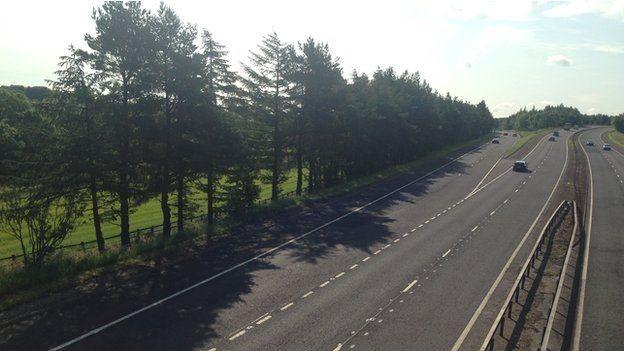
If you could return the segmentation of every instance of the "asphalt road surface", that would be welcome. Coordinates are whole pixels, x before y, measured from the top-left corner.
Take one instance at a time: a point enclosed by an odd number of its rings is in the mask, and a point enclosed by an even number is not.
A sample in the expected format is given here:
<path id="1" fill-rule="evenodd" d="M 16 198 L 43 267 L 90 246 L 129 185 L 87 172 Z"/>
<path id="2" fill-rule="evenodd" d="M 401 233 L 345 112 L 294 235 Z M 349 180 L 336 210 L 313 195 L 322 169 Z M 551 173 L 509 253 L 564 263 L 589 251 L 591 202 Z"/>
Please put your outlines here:
<path id="1" fill-rule="evenodd" d="M 57 339 L 51 345 L 73 350 L 420 350 L 447 350 L 454 347 L 471 348 L 481 342 L 494 316 L 479 311 L 490 289 L 497 284 L 497 278 L 528 233 L 532 223 L 543 209 L 561 175 L 566 159 L 566 141 L 571 133 L 564 132 L 554 143 L 543 138 L 526 158 L 531 173 L 516 173 L 509 170 L 513 160 L 501 158 L 516 138 L 502 136 L 500 144 L 487 144 L 428 176 L 362 209 L 358 210 L 262 257 L 242 264 L 234 269 L 135 314 L 128 314 L 102 328 L 87 327 L 59 325 Z M 472 324 L 475 316 L 484 322 Z"/>
<path id="2" fill-rule="evenodd" d="M 624 298 L 624 155 L 615 150 L 609 151 L 602 150 L 603 141 L 600 135 L 609 129 L 601 128 L 584 132 L 580 138 L 590 162 L 593 181 L 593 204 L 588 255 L 587 276 L 582 316 L 580 350 L 624 350 L 624 345 L 624 306 L 622 302 Z M 592 138 L 596 146 L 586 146 L 585 141 Z"/>

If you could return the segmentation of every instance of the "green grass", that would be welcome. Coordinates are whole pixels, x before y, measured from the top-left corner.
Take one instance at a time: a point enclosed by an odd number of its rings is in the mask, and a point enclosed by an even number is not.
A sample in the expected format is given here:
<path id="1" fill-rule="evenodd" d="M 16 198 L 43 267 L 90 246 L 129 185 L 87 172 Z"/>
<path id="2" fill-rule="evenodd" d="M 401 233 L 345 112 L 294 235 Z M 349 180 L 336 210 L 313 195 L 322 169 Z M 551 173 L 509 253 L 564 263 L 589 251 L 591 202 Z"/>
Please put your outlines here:
<path id="1" fill-rule="evenodd" d="M 448 146 L 431 153 L 415 161 L 405 164 L 392 167 L 382 171 L 347 182 L 339 184 L 335 186 L 301 198 L 289 199 L 273 204 L 269 204 L 260 208 L 258 212 L 273 212 L 282 210 L 286 207 L 299 204 L 303 201 L 336 196 L 348 193 L 360 187 L 368 185 L 378 181 L 391 178 L 423 164 L 427 162 L 474 143 L 475 141 L 467 142 Z M 130 222 L 131 230 L 146 228 L 162 224 L 162 215 L 159 198 L 154 198 L 139 206 L 131 215 Z M 93 227 L 88 210 L 82 222 L 70 236 L 64 241 L 64 245 L 78 244 L 83 241 L 91 241 L 95 239 Z M 0 232 L 0 258 L 20 253 L 19 242 L 8 234 Z M 286 180 L 281 185 L 282 194 L 296 190 L 296 169 L 292 169 L 286 176 Z M 206 196 L 201 191 L 194 189 L 189 195 L 189 199 L 199 207 L 201 213 L 205 213 Z M 113 236 L 119 234 L 119 225 L 115 222 L 102 223 L 102 229 L 105 237 Z M 271 189 L 270 184 L 260 183 L 260 201 L 271 198 Z M 480 140 L 484 142 L 492 136 L 488 135 Z"/>
<path id="2" fill-rule="evenodd" d="M 162 215 L 159 198 L 154 198 L 139 206 L 131 215 L 130 220 L 130 231 L 162 224 Z M 84 217 L 73 233 L 64 241 L 64 245 L 78 244 L 83 241 L 90 241 L 95 240 L 95 236 L 93 227 L 93 223 L 90 217 L 90 212 L 86 211 Z M 19 243 L 17 240 L 5 232 L 0 232 L 0 258 L 21 253 Z M 206 197 L 204 193 L 194 188 L 189 195 L 189 199 L 198 206 L 200 213 L 206 213 Z M 281 185 L 282 194 L 296 190 L 296 169 L 292 169 L 287 175 L 286 179 Z M 102 224 L 103 233 L 105 237 L 113 236 L 119 234 L 119 224 L 116 222 L 107 222 Z M 270 199 L 271 195 L 271 185 L 259 182 L 260 188 L 260 200 Z M 172 209 L 174 213 L 171 215 L 175 215 L 175 209 Z"/>
<path id="3" fill-rule="evenodd" d="M 549 131 L 551 129 L 539 129 L 541 130 L 531 131 L 526 131 L 520 132 L 521 137 L 515 142 L 509 150 L 506 155 L 509 156 L 516 152 L 517 151 L 521 148 L 534 137 L 540 134 L 543 134 Z"/>
<path id="4" fill-rule="evenodd" d="M 237 223 L 220 223 L 211 228 L 201 223 L 196 222 L 189 225 L 185 233 L 176 233 L 166 242 L 159 235 L 153 240 L 136 244 L 126 251 L 110 250 L 103 255 L 92 251 L 65 251 L 50 258 L 43 267 L 36 269 L 13 267 L 0 268 L 0 312 L 16 304 L 34 299 L 53 291 L 62 289 L 70 284 L 75 284 L 97 275 L 108 267 L 114 266 L 114 269 L 127 267 L 147 259 L 164 256 L 177 252 L 182 253 L 184 249 L 203 241 L 208 232 L 213 237 L 225 235 L 229 232 L 229 226 Z M 285 199 L 257 207 L 254 214 L 260 215 L 280 211 L 299 204 L 303 201 L 336 196 L 352 192 L 359 188 L 400 175 L 469 145 L 488 140 L 492 136 L 488 135 L 481 139 L 450 146 L 431 153 L 415 161 L 397 166 L 326 189 L 314 194 Z M 287 180 L 283 184 L 283 192 L 289 192 L 296 188 L 296 178 L 295 171 L 291 171 Z M 148 214 L 150 206 L 156 208 L 155 212 L 161 211 L 159 207 L 148 202 L 134 214 L 134 218 L 143 212 Z M 92 236 L 88 227 L 82 232 L 77 231 L 70 240 L 76 240 L 81 235 Z M 269 185 L 262 185 L 262 192 L 264 199 L 270 195 Z M 157 225 L 160 217 L 144 215 L 145 218 L 156 218 Z M 194 194 L 195 199 L 201 199 L 200 195 Z M 150 222 L 141 218 L 145 224 Z"/>
<path id="5" fill-rule="evenodd" d="M 612 131 L 611 131 L 607 134 L 608 138 L 612 143 L 624 148 L 624 133 L 619 132 L 615 130 L 614 130 Z"/>

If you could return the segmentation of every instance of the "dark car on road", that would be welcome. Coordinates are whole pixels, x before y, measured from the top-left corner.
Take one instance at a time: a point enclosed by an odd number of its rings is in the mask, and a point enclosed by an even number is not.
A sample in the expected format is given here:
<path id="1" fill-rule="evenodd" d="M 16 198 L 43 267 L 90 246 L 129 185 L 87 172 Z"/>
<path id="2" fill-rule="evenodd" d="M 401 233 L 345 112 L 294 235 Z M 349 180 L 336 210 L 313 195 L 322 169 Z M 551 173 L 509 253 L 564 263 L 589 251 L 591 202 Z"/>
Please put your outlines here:
<path id="1" fill-rule="evenodd" d="M 550 136 L 548 140 L 551 141 L 556 141 L 556 140 L 555 136 Z"/>
<path id="2" fill-rule="evenodd" d="M 507 132 L 503 132 L 503 136 L 507 136 L 510 134 Z"/>
<path id="3" fill-rule="evenodd" d="M 587 140 L 586 143 L 587 146 L 594 146 L 594 142 L 591 140 Z"/>
<path id="4" fill-rule="evenodd" d="M 518 172 L 528 172 L 528 169 L 526 161 L 516 161 L 513 166 L 513 171 Z"/>
<path id="5" fill-rule="evenodd" d="M 554 136 L 558 137 L 559 135 L 559 131 L 555 131 L 553 132 L 553 136 Z"/>
<path id="6" fill-rule="evenodd" d="M 500 143 L 499 139 L 495 138 L 496 139 L 492 139 L 491 143 L 494 144 L 500 144 Z"/>
<path id="7" fill-rule="evenodd" d="M 611 150 L 611 145 L 607 143 L 603 145 L 602 149 L 605 150 Z"/>
<path id="8" fill-rule="evenodd" d="M 517 133 L 513 133 L 512 135 L 513 137 L 517 137 L 519 135 Z"/>

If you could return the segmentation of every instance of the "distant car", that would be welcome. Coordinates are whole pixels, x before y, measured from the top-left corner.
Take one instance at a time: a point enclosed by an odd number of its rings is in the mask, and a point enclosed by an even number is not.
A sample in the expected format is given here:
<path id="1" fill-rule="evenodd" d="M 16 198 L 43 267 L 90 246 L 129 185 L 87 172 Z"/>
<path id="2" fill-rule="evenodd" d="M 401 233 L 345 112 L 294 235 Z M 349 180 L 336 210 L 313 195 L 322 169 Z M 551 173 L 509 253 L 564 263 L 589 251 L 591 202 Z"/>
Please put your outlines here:
<path id="1" fill-rule="evenodd" d="M 528 172 L 528 169 L 526 161 L 516 161 L 513 166 L 513 171 L 518 172 Z"/>
<path id="2" fill-rule="evenodd" d="M 507 136 L 510 134 L 507 132 L 503 132 L 503 136 Z"/>
<path id="3" fill-rule="evenodd" d="M 519 135 L 517 133 L 513 133 L 512 135 L 513 137 L 517 137 Z"/>
<path id="4" fill-rule="evenodd" d="M 611 145 L 607 143 L 605 145 L 604 143 L 602 149 L 605 150 L 611 150 Z"/>
<path id="5" fill-rule="evenodd" d="M 559 131 L 554 131 L 553 134 L 553 136 L 559 137 Z"/>
<path id="6" fill-rule="evenodd" d="M 496 139 L 492 139 L 491 143 L 494 144 L 498 144 L 500 143 L 499 139 L 495 138 Z"/>
<path id="7" fill-rule="evenodd" d="M 590 139 L 591 140 L 587 140 L 586 143 L 587 146 L 594 146 L 594 142 Z"/>
<path id="8" fill-rule="evenodd" d="M 556 140 L 555 136 L 550 136 L 548 140 L 551 141 L 556 141 Z"/>

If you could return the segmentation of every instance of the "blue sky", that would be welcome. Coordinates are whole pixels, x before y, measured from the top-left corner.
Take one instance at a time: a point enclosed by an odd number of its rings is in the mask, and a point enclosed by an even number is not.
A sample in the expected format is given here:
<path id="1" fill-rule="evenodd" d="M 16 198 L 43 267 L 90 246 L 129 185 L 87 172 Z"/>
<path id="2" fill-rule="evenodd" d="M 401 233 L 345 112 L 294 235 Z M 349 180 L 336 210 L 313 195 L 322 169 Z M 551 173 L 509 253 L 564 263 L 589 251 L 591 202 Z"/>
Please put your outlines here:
<path id="1" fill-rule="evenodd" d="M 578 107 L 582 112 L 616 114 L 624 111 L 624 1 L 572 1 L 560 2 L 511 0 L 507 1 L 444 1 L 440 0 L 402 1 L 395 0 L 373 1 L 337 1 L 333 0 L 301 1 L 272 0 L 254 1 L 231 0 L 227 1 L 167 1 L 184 20 L 211 31 L 230 50 L 230 58 L 236 68 L 247 59 L 249 50 L 254 48 L 264 34 L 274 30 L 286 41 L 297 42 L 310 35 L 329 44 L 334 55 L 339 57 L 346 76 L 354 69 L 369 73 L 380 67 L 394 66 L 397 70 L 419 71 L 435 89 L 475 103 L 484 99 L 496 117 L 507 116 L 520 108 L 562 103 Z M 84 46 L 82 38 L 85 33 L 94 31 L 89 12 L 100 2 L 85 1 L 30 2 L 21 1 L 3 4 L 0 21 L 0 84 L 42 85 L 48 79 L 53 79 L 58 57 L 65 53 L 68 45 Z M 147 1 L 144 6 L 155 10 L 159 2 Z"/>

